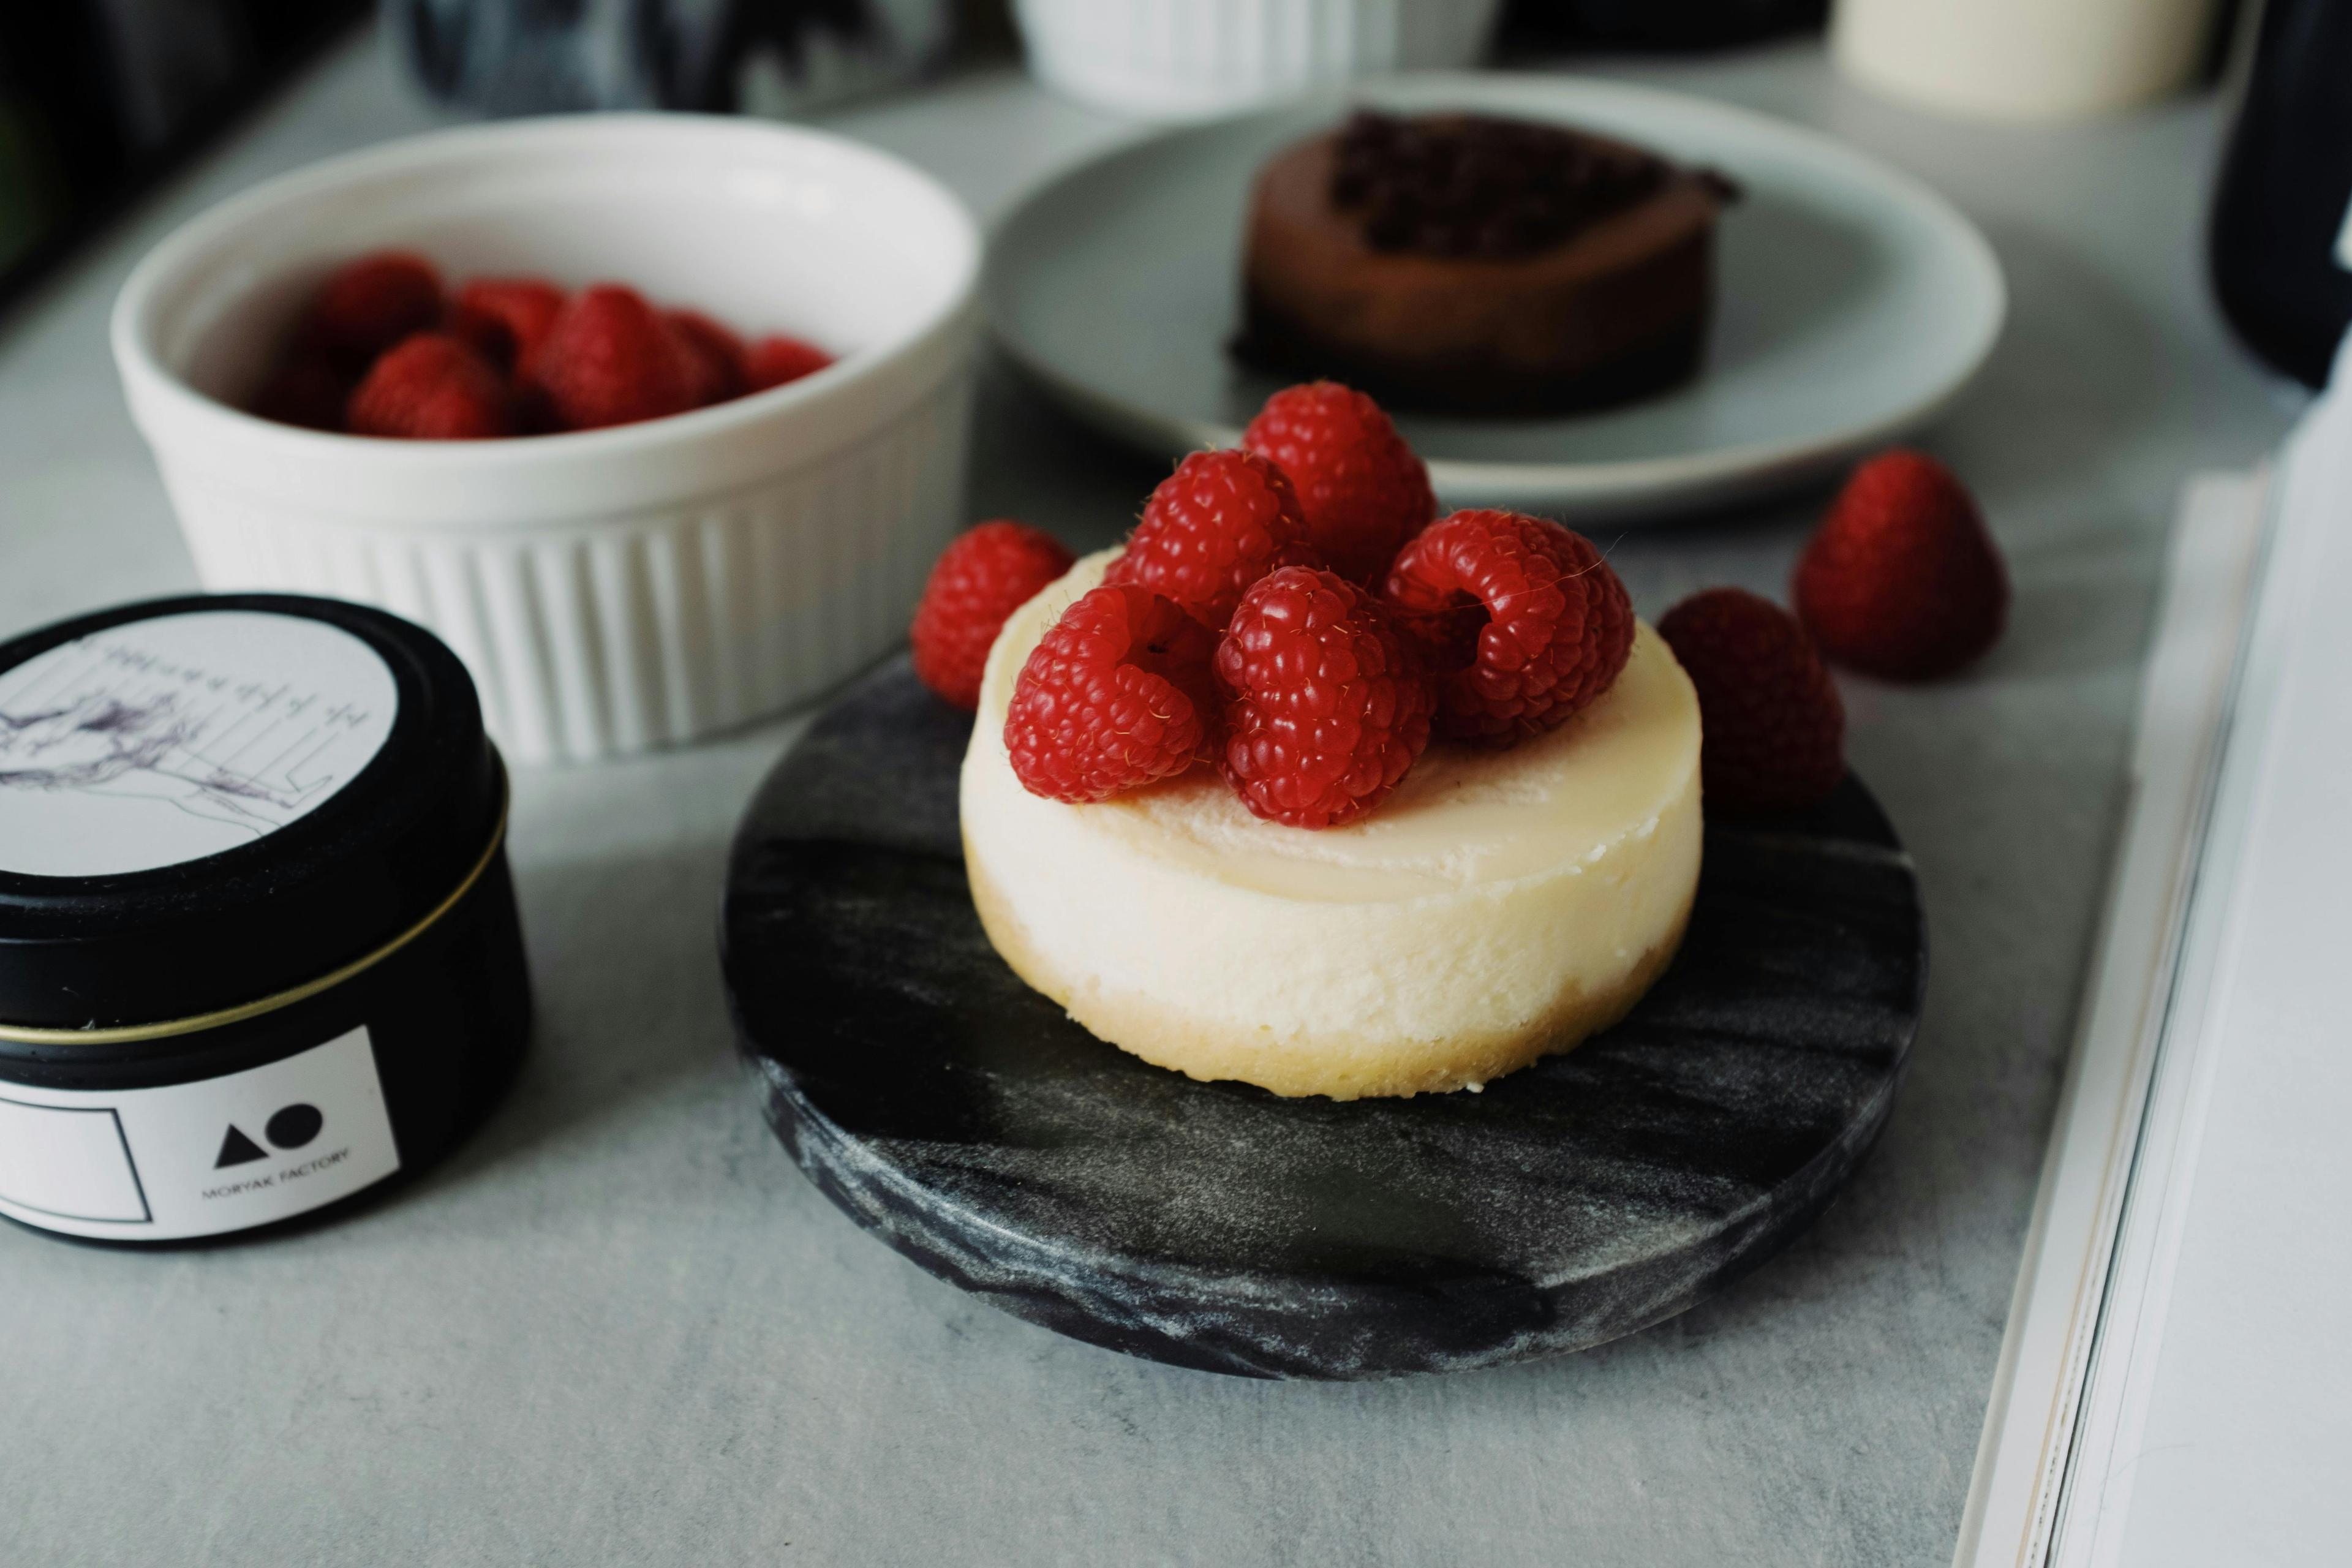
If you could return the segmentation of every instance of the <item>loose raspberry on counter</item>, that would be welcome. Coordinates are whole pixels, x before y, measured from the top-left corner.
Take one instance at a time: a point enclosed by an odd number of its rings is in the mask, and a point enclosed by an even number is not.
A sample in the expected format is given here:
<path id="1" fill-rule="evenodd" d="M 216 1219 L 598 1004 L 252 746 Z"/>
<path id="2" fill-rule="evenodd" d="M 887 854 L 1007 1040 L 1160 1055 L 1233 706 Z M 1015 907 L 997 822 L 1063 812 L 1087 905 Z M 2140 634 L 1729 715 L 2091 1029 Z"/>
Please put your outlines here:
<path id="1" fill-rule="evenodd" d="M 425 332 L 414 335 L 380 357 L 351 396 L 345 411 L 345 426 L 352 434 L 418 439 L 470 439 L 515 434 L 514 413 L 508 385 L 493 365 L 467 343 L 446 333 Z"/>
<path id="2" fill-rule="evenodd" d="M 1425 468 L 1371 397 L 1328 380 L 1294 386 L 1273 395 L 1244 430 L 1242 445 L 1279 467 L 1297 491 L 1310 542 L 1339 575 L 1376 588 L 1399 548 L 1428 524 L 1437 510 Z"/>
<path id="3" fill-rule="evenodd" d="M 561 427 L 572 430 L 605 427 L 680 413 L 696 406 L 697 368 L 678 337 L 638 292 L 624 286 L 600 283 L 570 300 L 525 367 L 526 383 L 542 394 Z"/>
<path id="4" fill-rule="evenodd" d="M 566 296 L 561 288 L 547 279 L 530 277 L 476 278 L 460 286 L 451 303 L 443 329 L 467 341 L 501 368 L 511 372 L 520 368 L 543 342 L 563 308 Z"/>
<path id="5" fill-rule="evenodd" d="M 359 258 L 332 272 L 313 295 L 297 331 L 298 350 L 324 356 L 355 379 L 373 359 L 412 334 L 436 328 L 443 314 L 442 280 L 430 260 L 405 251 L 383 251 Z"/>
<path id="6" fill-rule="evenodd" d="M 1608 690 L 1628 659 L 1634 619 L 1623 584 L 1587 539 L 1553 522 L 1500 510 L 1464 510 L 1433 523 L 1403 548 L 1389 574 L 1383 595 L 1436 675 L 1439 698 L 1438 730 L 1447 736 L 1504 747 L 1558 726 Z"/>
<path id="7" fill-rule="evenodd" d="M 743 363 L 743 375 L 747 392 L 760 392 L 792 382 L 834 364 L 834 357 L 823 350 L 794 337 L 772 334 L 755 342 L 747 352 Z"/>
<path id="8" fill-rule="evenodd" d="M 1214 731 L 1216 691 L 1209 670 L 1215 637 L 1172 602 L 1140 586 L 1105 584 L 1073 603 L 1028 655 L 1010 702 L 1003 733 L 1014 773 L 1031 794 L 1071 803 L 1094 802 L 1181 773 L 1209 751 Z"/>
<path id="9" fill-rule="evenodd" d="M 731 399 L 746 391 L 743 366 L 748 349 L 733 331 L 707 315 L 688 309 L 667 311 L 665 320 L 685 345 L 694 367 L 696 404 L 700 406 Z"/>
<path id="10" fill-rule="evenodd" d="M 1405 639 L 1375 596 L 1330 572 L 1292 565 L 1260 579 L 1244 595 L 1215 654 L 1218 683 L 1229 695 L 1223 759 L 1225 775 L 1255 815 L 1295 827 L 1318 829 L 1357 821 L 1387 797 L 1428 744 L 1434 695 Z"/>
<path id="11" fill-rule="evenodd" d="M 1705 806 L 1710 814 L 1752 815 L 1798 811 L 1817 804 L 1833 790 L 1846 772 L 1843 753 L 1843 710 L 1836 687 L 1801 625 L 1776 605 L 1742 589 L 1725 587 L 1700 592 L 1675 606 L 1657 626 L 1693 683 L 1700 707 L 1703 734 L 1701 765 Z"/>
<path id="12" fill-rule="evenodd" d="M 984 521 L 951 542 L 934 564 L 912 624 L 910 637 L 914 672 L 930 689 L 950 703 L 968 711 L 976 709 L 987 656 L 1005 620 L 1032 596 L 1064 574 L 1073 563 L 1073 553 L 1049 534 L 1010 520 Z"/>
<path id="13" fill-rule="evenodd" d="M 1107 574 L 1106 582 L 1137 584 L 1173 599 L 1212 629 L 1222 633 L 1245 590 L 1274 569 L 1293 564 L 1320 565 L 1320 558 L 1305 542 L 1306 527 L 1295 491 L 1281 472 L 1264 458 L 1237 449 L 1191 453 L 1152 492 L 1125 550 Z"/>
<path id="14" fill-rule="evenodd" d="M 1791 587 L 1797 614 L 1828 658 L 1860 671 L 1896 680 L 1926 680 L 1949 674 L 1979 658 L 1998 640 L 2005 623 L 2009 594 L 2006 570 L 1975 501 L 1948 468 L 1921 453 L 1897 449 L 1871 459 L 1854 472 L 1800 559 Z"/>

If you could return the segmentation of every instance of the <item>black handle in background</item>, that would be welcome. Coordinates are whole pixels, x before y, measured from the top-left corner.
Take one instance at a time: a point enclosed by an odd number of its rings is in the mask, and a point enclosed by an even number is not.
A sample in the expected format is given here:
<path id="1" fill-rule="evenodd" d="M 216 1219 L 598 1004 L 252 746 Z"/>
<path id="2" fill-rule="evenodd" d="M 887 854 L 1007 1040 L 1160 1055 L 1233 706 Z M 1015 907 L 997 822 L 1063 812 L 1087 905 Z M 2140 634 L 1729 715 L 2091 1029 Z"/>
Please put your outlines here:
<path id="1" fill-rule="evenodd" d="M 178 0 L 142 5 L 109 5 L 100 0 L 0 0 L 0 308 L 12 302 L 132 198 L 187 159 L 270 94 L 289 74 L 366 15 L 369 0 Z"/>
<path id="2" fill-rule="evenodd" d="M 2244 98 L 2226 151 L 2210 218 L 2208 253 L 2212 287 L 2224 316 L 2245 343 L 2272 365 L 2315 387 L 2324 384 L 2337 344 L 2352 323 L 2352 275 L 2340 250 L 2352 205 L 2352 6 L 2342 0 L 2268 0 Z"/>

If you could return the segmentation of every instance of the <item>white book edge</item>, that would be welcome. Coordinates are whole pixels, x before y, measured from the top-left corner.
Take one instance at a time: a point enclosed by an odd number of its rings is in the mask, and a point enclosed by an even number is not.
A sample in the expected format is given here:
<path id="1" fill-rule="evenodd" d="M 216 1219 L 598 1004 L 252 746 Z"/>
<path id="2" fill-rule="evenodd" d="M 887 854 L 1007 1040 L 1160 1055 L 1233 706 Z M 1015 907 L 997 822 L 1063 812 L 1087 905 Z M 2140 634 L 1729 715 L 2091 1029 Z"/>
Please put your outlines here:
<path id="1" fill-rule="evenodd" d="M 2352 398 L 2329 396 L 2295 434 L 2278 474 L 2263 580 L 2253 607 L 2177 984 L 2178 1002 L 2157 1066 L 2051 1553 L 2054 1568 L 2089 1568 L 2178 1550 L 2181 1561 L 2204 1561 L 2223 1536 L 2246 1561 L 2284 1561 L 2256 1541 L 2308 1551 L 2339 1536 L 2345 1520 L 2313 1511 L 2311 1486 L 2333 1492 L 2345 1447 L 2308 1443 L 2340 1422 L 2352 1366 L 2308 1331 L 2337 1307 L 2307 1262 L 2284 1265 L 2274 1245 L 2258 1262 L 2221 1243 L 2205 1186 L 2231 1183 L 2279 1151 L 2294 1150 L 2292 1165 L 2265 1167 L 2307 1199 L 2342 1187 L 2341 1137 L 2317 1064 L 2339 1057 L 2341 946 L 2347 914 L 2342 781 L 2351 761 L 2343 694 L 2352 647 L 2340 609 L 2352 573 L 2343 526 L 2352 479 Z M 2202 1414 L 2192 1430 L 2217 1450 L 2267 1456 L 2236 1470 L 2236 1485 L 2183 1509 L 2178 1490 L 2133 1505 L 2149 1458 L 2176 1489 L 2189 1474 L 2218 1479 L 2231 1461 L 2195 1460 L 2178 1417 L 2185 1401 Z M 2280 1092 L 2329 1108 L 2316 1117 L 2248 1121 L 2246 1104 Z M 2210 1308 L 2218 1293 L 2238 1300 L 2221 1374 Z M 2170 1340 L 2176 1300 L 2189 1294 L 2204 1304 L 2177 1357 Z M 2341 1219 L 2306 1210 L 2294 1241 L 2329 1235 Z M 2150 1447 L 2151 1408 L 2169 1401 L 2176 1415 L 2160 1447 Z M 2257 1303 L 2297 1302 L 2286 1337 Z M 2234 1521 L 2192 1545 L 2176 1531 L 2227 1517 Z M 2263 1447 L 2299 1429 L 2305 1436 L 2293 1453 Z M 2279 1073 L 2298 1049 L 2311 1057 L 2300 1072 Z M 2240 1208 L 2232 1230 L 2263 1218 Z M 2206 1223 L 2192 1233 L 2192 1198 Z M 2208 1173 L 2209 1146 L 2226 1163 Z"/>
<path id="2" fill-rule="evenodd" d="M 2044 1568 L 2063 1531 L 2068 1480 L 2084 1457 L 2085 1398 L 2098 1346 L 2136 1342 L 2137 1323 L 2107 1325 L 2111 1302 L 2161 1303 L 2147 1288 L 2162 1237 L 2121 1246 L 2126 1197 L 2143 1152 L 2168 1028 L 2202 1007 L 2214 942 L 2205 942 L 2195 965 L 2181 965 L 2250 621 L 2270 506 L 2265 476 L 2202 475 L 2189 484 L 2175 521 L 2156 637 L 2143 673 L 2137 730 L 2128 777 L 2130 796 L 2095 966 L 2042 1175 L 1954 1559 L 1957 1568 Z M 2112 1443 L 2129 1379 L 2100 1380 L 2094 1427 Z M 2183 1099 L 2191 1086 L 2176 1071 L 2163 1084 Z M 2114 1291 L 2119 1266 L 2134 1278 L 2126 1291 Z M 2177 1131 L 2180 1097 L 2162 1101 Z M 2089 1540 L 2092 1532 L 2065 1531 L 2070 1548 Z"/>

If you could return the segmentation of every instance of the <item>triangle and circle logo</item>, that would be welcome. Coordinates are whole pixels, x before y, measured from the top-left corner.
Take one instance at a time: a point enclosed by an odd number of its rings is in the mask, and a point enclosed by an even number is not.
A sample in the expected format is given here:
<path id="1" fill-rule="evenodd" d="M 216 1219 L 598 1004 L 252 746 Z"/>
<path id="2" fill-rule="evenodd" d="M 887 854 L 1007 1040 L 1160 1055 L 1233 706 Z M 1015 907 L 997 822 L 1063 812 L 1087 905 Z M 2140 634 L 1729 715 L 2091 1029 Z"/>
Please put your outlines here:
<path id="1" fill-rule="evenodd" d="M 263 1127 L 263 1136 L 271 1147 L 283 1152 L 302 1148 L 316 1138 L 324 1126 L 324 1115 L 313 1105 L 299 1102 L 286 1106 L 272 1114 Z M 214 1169 L 225 1169 L 269 1158 L 269 1151 L 233 1122 L 226 1129 Z"/>

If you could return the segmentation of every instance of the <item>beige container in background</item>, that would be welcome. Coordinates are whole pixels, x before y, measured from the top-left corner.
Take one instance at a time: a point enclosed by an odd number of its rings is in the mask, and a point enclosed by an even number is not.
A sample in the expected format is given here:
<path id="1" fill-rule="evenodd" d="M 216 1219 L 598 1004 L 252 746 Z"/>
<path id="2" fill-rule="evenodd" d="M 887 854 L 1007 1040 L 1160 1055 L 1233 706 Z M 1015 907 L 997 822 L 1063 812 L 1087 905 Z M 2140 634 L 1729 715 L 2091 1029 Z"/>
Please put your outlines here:
<path id="1" fill-rule="evenodd" d="M 2216 0 L 1837 0 L 1831 30 L 1832 56 L 1846 76 L 1885 96 L 1925 109 L 1978 119 L 2021 121 L 2084 119 L 2115 112 L 2177 91 L 2189 79 L 2204 52 L 2212 24 Z"/>

